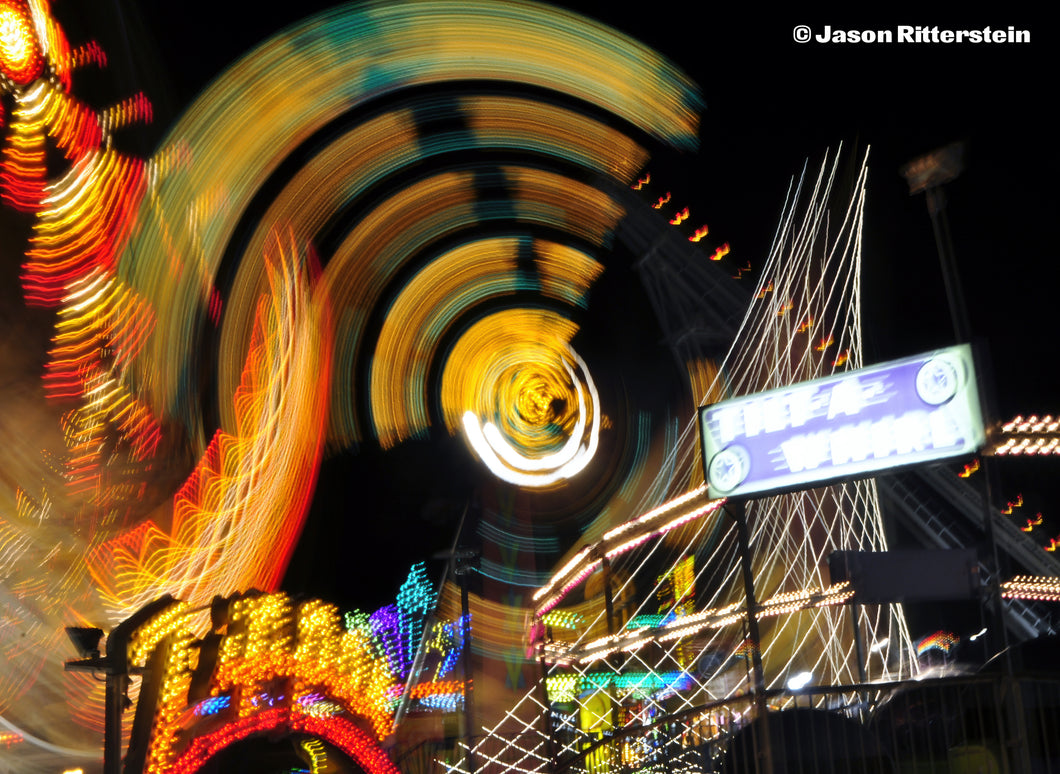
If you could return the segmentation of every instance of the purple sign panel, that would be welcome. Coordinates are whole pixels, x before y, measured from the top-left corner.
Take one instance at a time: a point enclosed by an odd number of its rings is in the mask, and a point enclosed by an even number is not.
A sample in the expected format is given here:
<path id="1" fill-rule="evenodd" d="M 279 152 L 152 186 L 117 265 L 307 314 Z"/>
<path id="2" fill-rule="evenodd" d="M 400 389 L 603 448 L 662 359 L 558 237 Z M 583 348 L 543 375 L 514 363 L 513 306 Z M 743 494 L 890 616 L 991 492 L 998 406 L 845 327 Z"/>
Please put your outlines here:
<path id="1" fill-rule="evenodd" d="M 734 497 L 807 488 L 829 481 L 861 477 L 890 468 L 969 454 L 983 445 L 985 438 L 970 346 L 962 345 L 700 407 L 699 416 L 704 461 L 711 495 Z"/>

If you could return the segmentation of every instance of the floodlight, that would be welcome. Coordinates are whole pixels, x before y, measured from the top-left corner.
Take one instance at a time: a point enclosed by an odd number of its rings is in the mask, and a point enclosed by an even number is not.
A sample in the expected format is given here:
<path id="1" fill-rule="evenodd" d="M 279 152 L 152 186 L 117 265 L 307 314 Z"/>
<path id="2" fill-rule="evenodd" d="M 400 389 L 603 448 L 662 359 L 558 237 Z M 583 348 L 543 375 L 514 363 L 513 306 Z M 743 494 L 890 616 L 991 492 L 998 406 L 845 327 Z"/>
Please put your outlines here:
<path id="1" fill-rule="evenodd" d="M 100 657 L 99 643 L 103 636 L 103 630 L 99 628 L 85 627 L 64 627 L 67 635 L 74 646 L 79 656 L 83 658 L 96 658 Z"/>

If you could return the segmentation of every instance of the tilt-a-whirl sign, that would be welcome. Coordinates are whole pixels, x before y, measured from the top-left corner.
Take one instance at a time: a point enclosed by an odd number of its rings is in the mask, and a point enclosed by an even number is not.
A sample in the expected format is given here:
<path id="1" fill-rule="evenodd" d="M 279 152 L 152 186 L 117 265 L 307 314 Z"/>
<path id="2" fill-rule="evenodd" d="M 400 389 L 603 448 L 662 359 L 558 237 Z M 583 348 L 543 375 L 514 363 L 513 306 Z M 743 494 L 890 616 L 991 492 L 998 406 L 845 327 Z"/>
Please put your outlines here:
<path id="1" fill-rule="evenodd" d="M 713 496 L 739 497 L 807 488 L 832 481 L 862 477 L 886 469 L 971 454 L 986 441 L 970 345 L 961 345 L 703 406 L 698 412 L 708 485 Z"/>

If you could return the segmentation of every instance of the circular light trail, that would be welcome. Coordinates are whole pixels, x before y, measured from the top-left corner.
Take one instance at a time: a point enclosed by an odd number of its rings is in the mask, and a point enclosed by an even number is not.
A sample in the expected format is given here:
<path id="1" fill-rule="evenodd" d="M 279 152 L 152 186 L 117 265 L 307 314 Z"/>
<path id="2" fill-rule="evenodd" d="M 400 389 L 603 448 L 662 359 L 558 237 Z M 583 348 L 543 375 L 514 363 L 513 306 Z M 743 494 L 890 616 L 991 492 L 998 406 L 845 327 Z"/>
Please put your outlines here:
<path id="1" fill-rule="evenodd" d="M 465 439 L 489 470 L 499 478 L 519 486 L 538 487 L 549 486 L 577 475 L 590 462 L 598 447 L 600 427 L 599 395 L 584 361 L 570 347 L 534 352 L 541 359 L 534 363 L 512 362 L 515 352 L 510 351 L 498 359 L 505 367 L 489 369 L 485 377 L 494 394 L 484 402 L 491 407 L 492 420 L 484 420 L 472 409 L 461 415 Z M 577 408 L 572 411 L 570 405 L 575 400 Z"/>

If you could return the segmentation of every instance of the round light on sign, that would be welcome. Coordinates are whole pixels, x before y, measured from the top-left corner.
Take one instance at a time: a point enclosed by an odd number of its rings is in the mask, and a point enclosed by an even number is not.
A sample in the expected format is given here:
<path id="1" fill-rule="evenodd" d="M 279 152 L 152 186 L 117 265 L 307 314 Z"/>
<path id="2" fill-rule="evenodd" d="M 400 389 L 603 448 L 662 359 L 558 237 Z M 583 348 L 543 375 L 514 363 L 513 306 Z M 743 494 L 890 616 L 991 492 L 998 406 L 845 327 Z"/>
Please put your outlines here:
<path id="1" fill-rule="evenodd" d="M 720 494 L 731 492 L 745 480 L 750 470 L 750 458 L 747 452 L 742 446 L 732 445 L 719 452 L 711 459 L 709 467 L 709 486 Z"/>
<path id="2" fill-rule="evenodd" d="M 916 377 L 916 390 L 921 399 L 932 405 L 940 405 L 950 400 L 956 395 L 959 385 L 959 373 L 949 357 L 936 357 L 929 360 L 921 366 Z"/>

